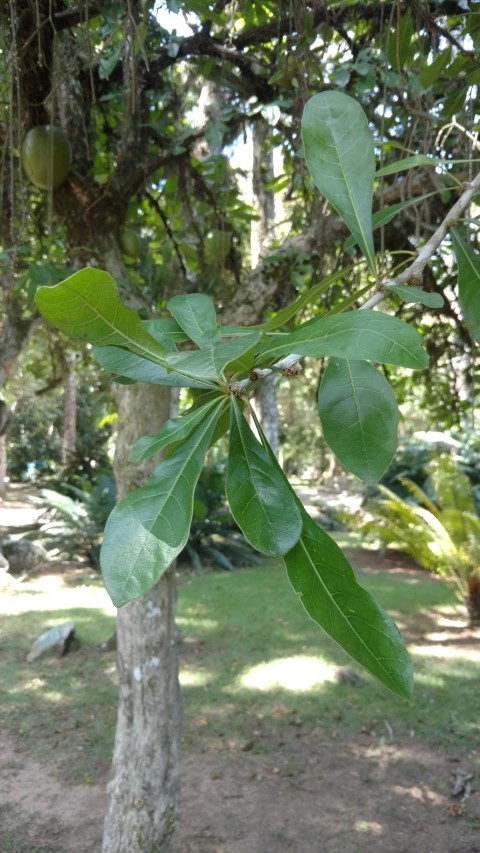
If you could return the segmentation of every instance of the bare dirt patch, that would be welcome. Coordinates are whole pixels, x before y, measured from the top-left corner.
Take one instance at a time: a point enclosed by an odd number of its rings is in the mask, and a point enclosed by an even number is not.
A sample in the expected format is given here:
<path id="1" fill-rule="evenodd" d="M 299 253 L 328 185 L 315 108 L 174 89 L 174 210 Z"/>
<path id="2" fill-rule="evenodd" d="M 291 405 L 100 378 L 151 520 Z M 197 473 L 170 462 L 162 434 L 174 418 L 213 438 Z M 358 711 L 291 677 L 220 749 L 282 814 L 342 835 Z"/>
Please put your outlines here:
<path id="1" fill-rule="evenodd" d="M 480 850 L 480 797 L 475 791 L 465 805 L 450 796 L 452 775 L 459 767 L 466 772 L 474 770 L 475 756 L 450 756 L 414 742 L 405 746 L 392 743 L 374 744 L 368 735 L 353 743 L 320 729 L 305 731 L 299 728 L 281 741 L 265 741 L 261 756 L 233 750 L 189 751 L 183 759 L 183 813 L 174 846 L 175 853 L 330 853 L 357 851 L 378 853 L 474 853 Z M 70 785 L 63 782 L 55 759 L 41 765 L 2 736 L 0 794 L 2 799 L 0 841 L 2 853 L 39 851 L 93 853 L 100 850 L 105 798 L 105 779 L 101 785 Z"/>

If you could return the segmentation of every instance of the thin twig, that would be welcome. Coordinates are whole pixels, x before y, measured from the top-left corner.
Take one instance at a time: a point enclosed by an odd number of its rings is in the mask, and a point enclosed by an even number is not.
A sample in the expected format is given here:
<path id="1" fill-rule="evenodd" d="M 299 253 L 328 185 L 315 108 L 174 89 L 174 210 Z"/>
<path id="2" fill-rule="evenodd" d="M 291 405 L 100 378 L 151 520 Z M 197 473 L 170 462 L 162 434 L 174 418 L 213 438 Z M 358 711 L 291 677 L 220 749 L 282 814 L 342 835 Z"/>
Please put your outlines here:
<path id="1" fill-rule="evenodd" d="M 401 274 L 383 284 L 381 289 L 362 305 L 359 310 L 372 308 L 381 302 L 388 293 L 388 289 L 395 285 L 408 283 L 421 284 L 423 271 L 427 263 L 441 244 L 450 228 L 454 226 L 475 195 L 480 191 L 480 172 L 476 177 L 468 184 L 461 195 L 449 211 L 440 225 L 432 236 L 418 252 L 415 259 Z M 300 360 L 302 356 L 292 354 L 283 358 L 270 368 L 254 371 L 249 378 L 231 383 L 230 388 L 235 395 L 242 396 L 258 380 L 279 371 L 287 375 L 294 375 L 301 371 Z"/>
<path id="2" fill-rule="evenodd" d="M 404 271 L 393 279 L 386 282 L 379 291 L 363 304 L 359 310 L 372 308 L 381 302 L 387 294 L 389 288 L 395 285 L 408 283 L 421 284 L 423 271 L 428 262 L 445 238 L 450 228 L 454 227 L 456 223 L 473 198 L 480 190 L 480 172 L 474 179 L 467 185 L 464 191 L 449 211 L 440 225 L 429 240 L 419 250 L 415 259 Z"/>

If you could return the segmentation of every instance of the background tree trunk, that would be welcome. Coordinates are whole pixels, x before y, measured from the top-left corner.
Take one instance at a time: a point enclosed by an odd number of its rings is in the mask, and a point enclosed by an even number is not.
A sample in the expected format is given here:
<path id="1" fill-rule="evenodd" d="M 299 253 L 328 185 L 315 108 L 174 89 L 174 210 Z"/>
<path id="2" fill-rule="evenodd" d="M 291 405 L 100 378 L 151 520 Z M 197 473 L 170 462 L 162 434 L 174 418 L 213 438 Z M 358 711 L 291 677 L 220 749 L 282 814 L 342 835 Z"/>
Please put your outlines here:
<path id="1" fill-rule="evenodd" d="M 273 241 L 275 222 L 275 197 L 273 191 L 267 187 L 274 177 L 273 152 L 271 144 L 272 130 L 266 122 L 259 120 L 253 124 L 253 172 L 252 177 L 253 203 L 259 217 L 258 221 L 252 223 L 251 241 L 252 267 L 256 266 Z M 276 386 L 278 382 L 278 376 L 272 375 L 262 381 L 255 394 L 254 404 L 263 429 L 273 451 L 278 457 L 278 434 L 279 430 Z"/>
<path id="2" fill-rule="evenodd" d="M 75 353 L 69 353 L 67 357 L 68 363 L 68 368 L 65 376 L 63 402 L 64 406 L 63 415 L 63 423 L 62 452 L 61 457 L 63 465 L 68 465 L 75 453 L 76 445 L 76 419 L 77 393 L 77 383 L 75 367 Z"/>
<path id="3" fill-rule="evenodd" d="M 148 853 L 169 851 L 179 809 L 179 752 L 181 721 L 181 709 L 174 627 L 175 601 L 175 573 L 173 565 L 148 593 L 119 609 L 117 619 L 117 650 L 120 690 L 113 763 L 113 777 L 108 788 L 108 803 L 102 853 Z M 132 443 L 143 433 L 154 431 L 170 416 L 170 402 L 168 390 L 149 385 L 121 386 L 118 392 L 119 421 L 121 425 L 117 442 L 115 469 L 119 499 L 140 484 L 158 463 L 158 456 L 140 465 L 128 463 L 127 456 Z"/>

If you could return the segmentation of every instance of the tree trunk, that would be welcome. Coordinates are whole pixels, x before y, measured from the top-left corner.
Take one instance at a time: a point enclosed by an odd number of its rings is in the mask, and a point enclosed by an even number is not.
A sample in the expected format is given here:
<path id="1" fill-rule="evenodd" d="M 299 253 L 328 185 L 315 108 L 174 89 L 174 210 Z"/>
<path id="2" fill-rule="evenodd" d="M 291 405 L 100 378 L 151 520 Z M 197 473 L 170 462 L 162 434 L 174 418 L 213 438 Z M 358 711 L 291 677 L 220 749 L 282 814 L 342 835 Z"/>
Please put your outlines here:
<path id="1" fill-rule="evenodd" d="M 0 499 L 6 498 L 7 486 L 7 438 L 5 433 L 0 434 Z"/>
<path id="2" fill-rule="evenodd" d="M 108 788 L 108 803 L 102 853 L 169 853 L 179 809 L 179 752 L 181 721 L 181 710 L 174 628 L 175 597 L 175 572 L 172 566 L 151 591 L 118 610 L 117 620 L 117 647 L 120 692 L 113 762 L 113 777 Z M 132 443 L 147 429 L 151 432 L 169 417 L 170 402 L 168 390 L 148 385 L 122 386 L 118 393 L 120 430 L 117 442 L 115 469 L 120 498 L 141 483 L 159 461 L 157 457 L 141 465 L 128 463 L 127 456 Z"/>
<path id="3" fill-rule="evenodd" d="M 75 453 L 76 445 L 76 424 L 77 384 L 75 368 L 75 354 L 71 352 L 68 356 L 69 365 L 64 384 L 64 395 L 63 402 L 64 406 L 63 415 L 62 453 L 61 457 L 63 465 L 68 465 Z"/>
<path id="4" fill-rule="evenodd" d="M 480 577 L 470 578 L 468 585 L 468 593 L 466 599 L 466 606 L 469 618 L 469 623 L 470 627 L 480 627 Z"/>
<path id="5" fill-rule="evenodd" d="M 252 265 L 256 266 L 262 256 L 269 248 L 274 238 L 275 216 L 275 198 L 272 190 L 267 187 L 274 177 L 273 152 L 271 144 L 272 130 L 265 121 L 256 121 L 253 127 L 253 164 L 252 185 L 254 206 L 259 217 L 258 222 L 252 222 L 251 243 Z M 256 391 L 254 404 L 264 432 L 276 456 L 278 456 L 278 409 L 276 388 L 279 377 L 272 375 L 263 380 Z"/>
<path id="6" fill-rule="evenodd" d="M 255 409 L 266 437 L 274 453 L 278 458 L 278 439 L 279 429 L 278 408 L 276 387 L 278 380 L 278 375 L 273 374 L 263 379 L 255 394 L 254 403 Z"/>

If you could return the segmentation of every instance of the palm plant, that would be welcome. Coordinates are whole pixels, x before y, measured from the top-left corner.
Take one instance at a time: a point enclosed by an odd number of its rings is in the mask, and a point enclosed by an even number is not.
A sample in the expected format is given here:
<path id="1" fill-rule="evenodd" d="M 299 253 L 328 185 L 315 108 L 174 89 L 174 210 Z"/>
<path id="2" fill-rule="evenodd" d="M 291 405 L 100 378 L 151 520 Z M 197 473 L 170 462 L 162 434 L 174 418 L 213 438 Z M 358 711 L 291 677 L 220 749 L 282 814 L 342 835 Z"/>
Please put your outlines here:
<path id="1" fill-rule="evenodd" d="M 473 491 L 470 480 L 451 456 L 442 455 L 428 465 L 429 483 L 432 489 L 432 498 L 416 484 L 407 478 L 401 478 L 402 484 L 407 487 L 415 502 L 406 500 L 383 486 L 378 487 L 384 498 L 377 501 L 365 519 L 356 524 L 364 532 L 408 555 L 420 565 L 440 575 L 453 585 L 458 596 L 464 603 L 467 609 L 471 626 L 480 626 L 480 519 L 476 512 Z"/>

